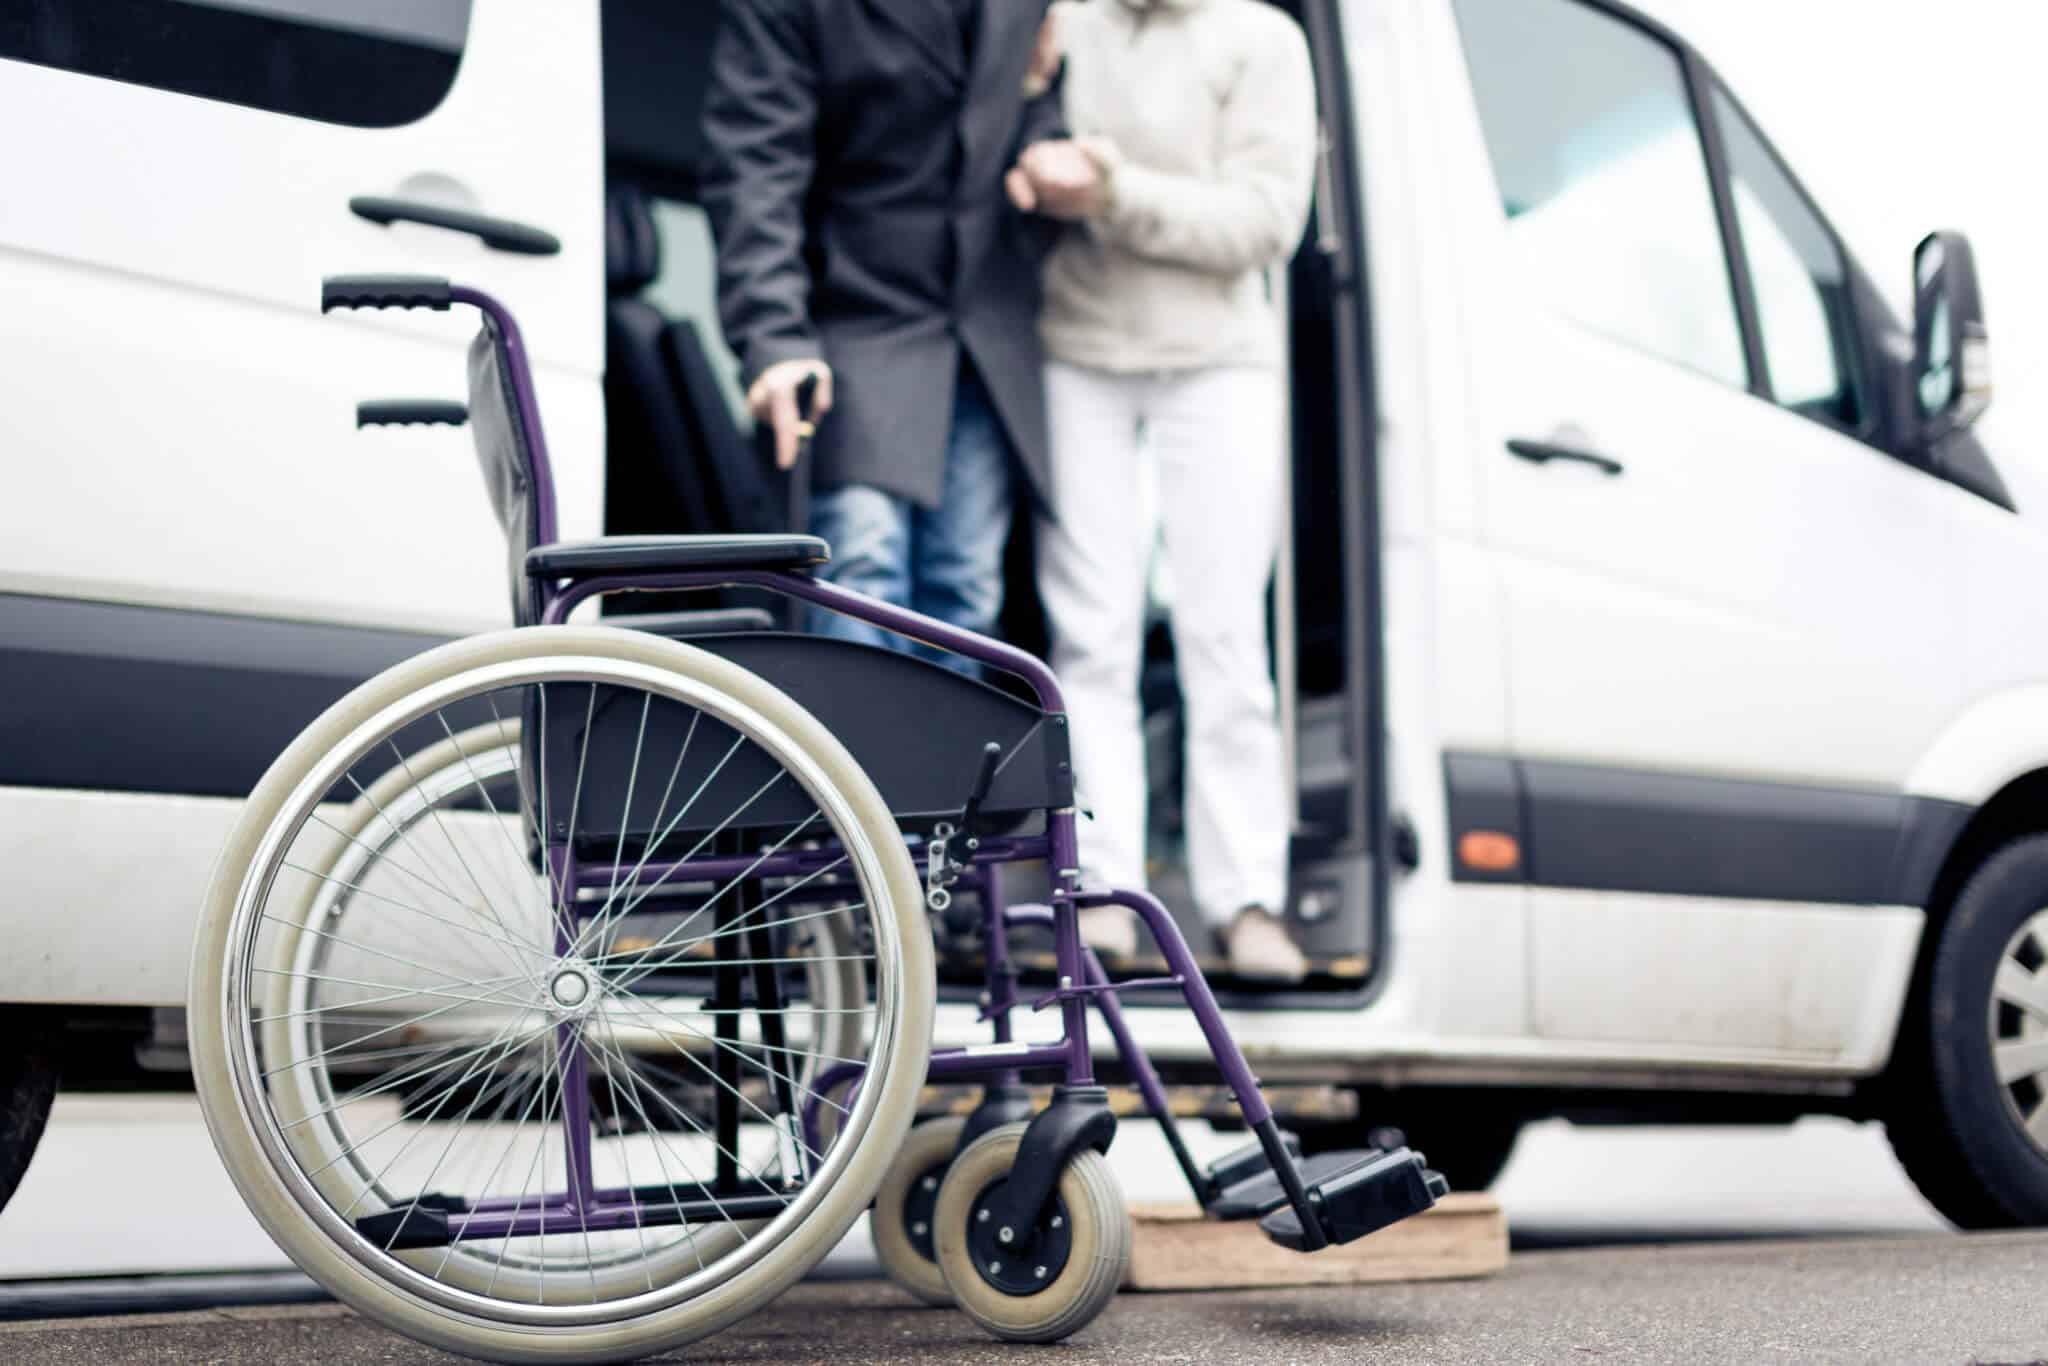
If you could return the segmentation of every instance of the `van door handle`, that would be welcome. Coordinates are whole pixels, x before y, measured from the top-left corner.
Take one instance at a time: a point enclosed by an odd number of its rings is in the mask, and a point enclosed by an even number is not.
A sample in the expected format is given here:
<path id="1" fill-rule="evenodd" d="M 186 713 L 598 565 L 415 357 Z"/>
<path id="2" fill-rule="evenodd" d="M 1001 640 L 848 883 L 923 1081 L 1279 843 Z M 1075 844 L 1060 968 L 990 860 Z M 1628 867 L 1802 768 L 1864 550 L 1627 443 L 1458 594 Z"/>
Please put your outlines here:
<path id="1" fill-rule="evenodd" d="M 547 256 L 559 253 L 561 244 L 553 234 L 525 224 L 441 205 L 388 197 L 367 195 L 350 198 L 349 207 L 357 216 L 386 227 L 396 221 L 409 221 L 471 234 L 493 249 L 520 254 Z"/>
<path id="2" fill-rule="evenodd" d="M 1511 437 L 1505 444 L 1512 455 L 1541 465 L 1553 461 L 1566 461 L 1588 464 L 1611 476 L 1618 476 L 1625 470 L 1622 463 L 1607 456 L 1572 446 L 1550 442 Z"/>

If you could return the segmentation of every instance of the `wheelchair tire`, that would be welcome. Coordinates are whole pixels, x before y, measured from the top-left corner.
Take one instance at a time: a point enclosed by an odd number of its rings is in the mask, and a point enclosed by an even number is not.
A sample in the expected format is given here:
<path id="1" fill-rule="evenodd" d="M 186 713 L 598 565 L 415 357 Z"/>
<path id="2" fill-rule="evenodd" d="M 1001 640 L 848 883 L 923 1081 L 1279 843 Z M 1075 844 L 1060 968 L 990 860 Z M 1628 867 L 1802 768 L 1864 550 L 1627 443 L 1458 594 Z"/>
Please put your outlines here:
<path id="1" fill-rule="evenodd" d="M 959 1147 L 959 1139 L 967 1124 L 966 1116 L 948 1116 L 922 1122 L 912 1129 L 877 1194 L 871 1217 L 871 1230 L 877 1257 L 889 1279 L 926 1304 L 942 1307 L 953 1304 L 953 1297 L 934 1255 L 935 1236 L 932 1224 L 938 1193 Z"/>
<path id="2" fill-rule="evenodd" d="M 934 1217 L 937 1258 L 955 1303 L 993 1336 L 1005 1341 L 1049 1343 L 1063 1340 L 1087 1325 L 1110 1303 L 1127 1276 L 1133 1236 L 1131 1220 L 1120 1189 L 1102 1153 L 1085 1148 L 1069 1158 L 1056 1183 L 1054 1204 L 1028 1242 L 1010 1244 L 1023 1253 L 1013 1258 L 990 1240 L 984 1202 L 1006 1181 L 1028 1124 L 1020 1121 L 990 1130 L 961 1153 L 944 1179 Z"/>
<path id="3" fill-rule="evenodd" d="M 249 1208 L 302 1268 L 352 1307 L 415 1339 L 471 1356 L 500 1361 L 555 1362 L 623 1360 L 673 1348 L 717 1331 L 765 1305 L 827 1254 L 870 1201 L 908 1129 L 928 1056 L 935 985 L 919 884 L 893 817 L 871 783 L 829 733 L 768 682 L 703 651 L 638 632 L 559 626 L 503 632 L 455 642 L 394 667 L 358 688 L 323 714 L 278 758 L 247 802 L 209 886 L 194 951 L 189 1010 L 195 1081 L 216 1147 Z M 303 1066 L 328 1073 L 322 1053 L 275 1058 L 275 999 L 256 974 L 290 975 L 289 958 L 322 925 L 271 894 L 287 867 L 319 879 L 349 840 L 307 832 L 316 824 L 334 833 L 342 778 L 369 792 L 353 775 L 381 741 L 398 754 L 399 727 L 438 720 L 457 751 L 438 758 L 460 764 L 474 759 L 441 712 L 442 701 L 534 686 L 541 694 L 564 679 L 590 688 L 627 689 L 710 716 L 794 775 L 845 851 L 840 861 L 861 899 L 839 910 L 866 912 L 861 932 L 872 941 L 875 994 L 867 1079 L 812 1174 L 774 1215 L 727 1221 L 742 1232 L 700 1246 L 697 1270 L 626 1256 L 627 1275 L 646 1281 L 644 1292 L 597 1280 L 598 1258 L 577 1265 L 590 1290 L 567 1302 L 526 1299 L 427 1274 L 422 1261 L 450 1262 L 458 1242 L 448 1239 L 426 1254 L 364 1235 L 351 1213 L 377 1210 L 373 1181 L 343 1185 L 365 1203 L 344 1210 L 320 1177 L 347 1168 L 330 1161 L 310 1171 L 321 1142 L 287 1137 L 272 1098 L 270 1076 Z M 592 1051 L 609 1081 L 616 1056 L 632 1090 L 638 1076 L 618 1035 L 636 1027 L 664 1041 L 677 1037 L 670 1013 L 621 1021 L 604 1012 L 661 966 L 616 962 L 588 972 L 594 1005 L 571 1029 L 542 1009 L 538 1023 L 465 1050 L 480 1059 L 532 1035 L 530 1050 L 544 1057 L 574 1046 Z M 559 981 L 562 967 L 497 916 L 482 879 L 474 879 L 497 930 L 471 930 L 500 953 L 543 955 L 523 972 L 542 996 Z M 516 970 L 488 993 L 479 986 L 449 1008 L 536 1011 Z M 352 943 L 357 951 L 404 964 L 403 941 Z M 576 1233 L 543 1228 L 540 1236 L 511 1232 L 499 1238 L 507 1249 Z M 417 1125 L 424 1130 L 477 1066 L 474 1061 Z M 542 1108 L 537 1166 L 547 1189 L 548 1111 Z M 369 1098 L 359 1088 L 333 1097 L 336 1112 Z M 420 749 L 409 781 L 435 765 L 432 750 Z M 504 818 L 484 823 L 472 800 L 461 819 L 509 829 Z M 543 923 L 553 924 L 550 882 L 540 892 Z M 398 994 L 412 997 L 456 994 L 410 985 Z M 635 1194 L 631 1228 L 645 1239 L 638 1202 L 651 1198 Z M 397 1108 L 406 1120 L 404 1091 L 376 1098 Z M 271 928 L 282 919 L 301 939 Z M 509 1098 L 491 1119 L 503 1122 Z"/>
<path id="4" fill-rule="evenodd" d="M 352 887 L 362 865 L 399 831 L 399 819 L 419 819 L 437 791 L 461 793 L 478 774 L 495 774 L 515 766 L 523 723 L 516 719 L 477 726 L 428 747 L 365 788 L 332 828 L 339 842 L 321 880 L 312 881 L 289 926 L 280 926 L 281 956 L 292 961 L 293 973 L 270 976 L 260 1045 L 267 1057 L 289 1053 L 288 1025 L 306 1007 L 303 990 L 355 897 L 344 889 L 326 900 L 320 934 L 305 929 L 326 886 Z M 705 1231 L 649 1256 L 617 1255 L 586 1270 L 599 1293 L 619 1294 L 644 1278 L 666 1283 L 699 1259 L 726 1255 L 761 1226 L 748 1223 Z M 440 1279 L 483 1293 L 542 1294 L 542 1271 L 520 1260 L 469 1255 L 459 1244 L 453 1257 L 444 1260 L 416 1252 L 404 1258 L 420 1269 L 433 1269 Z M 842 1010 L 862 987 L 848 916 L 833 916 L 812 922 L 823 938 L 821 960 L 813 970 L 813 1000 L 830 993 L 827 1011 Z M 863 1045 L 858 1024 L 842 1012 L 818 1016 L 822 1028 L 812 1036 L 814 1055 L 802 1071 L 807 1080 L 820 1071 L 819 1058 L 853 1055 Z M 279 1118 L 288 1126 L 322 1121 L 319 1103 L 323 1098 L 302 1071 L 286 1075 Z M 307 1130 L 309 1138 L 331 1137 L 327 1155 L 356 1165 L 356 1182 L 376 1187 L 379 1178 L 347 1152 L 347 1135 L 326 1123 Z M 377 1196 L 387 1207 L 396 1202 L 392 1193 L 378 1189 Z"/>

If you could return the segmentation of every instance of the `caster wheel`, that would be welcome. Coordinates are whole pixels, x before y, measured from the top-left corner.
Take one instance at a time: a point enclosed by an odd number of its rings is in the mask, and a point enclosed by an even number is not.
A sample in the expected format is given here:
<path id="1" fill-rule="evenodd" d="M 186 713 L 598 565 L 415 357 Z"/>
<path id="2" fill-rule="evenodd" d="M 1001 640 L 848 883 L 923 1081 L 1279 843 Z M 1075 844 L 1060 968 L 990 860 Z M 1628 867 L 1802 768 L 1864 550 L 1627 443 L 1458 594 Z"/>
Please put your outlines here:
<path id="1" fill-rule="evenodd" d="M 991 1130 L 961 1153 L 941 1184 L 935 1218 L 937 1261 L 957 1305 L 996 1338 L 1011 1341 L 1056 1342 L 1081 1329 L 1107 1306 L 1126 1276 L 1132 1241 L 1131 1221 L 1116 1182 L 1102 1154 L 1086 1149 L 1070 1158 L 1060 1174 L 1052 1204 L 1032 1230 L 1014 1230 L 1006 1241 L 989 1207 L 1004 1186 L 1027 1125 L 1020 1122 Z"/>
<path id="2" fill-rule="evenodd" d="M 929 1305 L 952 1306 L 953 1297 L 935 1257 L 933 1223 L 941 1187 L 956 1153 L 967 1118 L 960 1116 L 925 1121 L 912 1129 L 878 1191 L 870 1219 L 876 1254 L 890 1280 Z"/>

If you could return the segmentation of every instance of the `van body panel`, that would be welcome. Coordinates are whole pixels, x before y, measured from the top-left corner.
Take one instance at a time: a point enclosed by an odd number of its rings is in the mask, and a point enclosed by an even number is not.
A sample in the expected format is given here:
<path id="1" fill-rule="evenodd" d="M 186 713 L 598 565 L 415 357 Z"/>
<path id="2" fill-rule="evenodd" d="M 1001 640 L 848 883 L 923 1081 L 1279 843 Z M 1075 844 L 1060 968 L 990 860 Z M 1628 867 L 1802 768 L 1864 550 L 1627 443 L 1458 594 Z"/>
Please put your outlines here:
<path id="1" fill-rule="evenodd" d="M 467 313 L 321 317 L 317 300 L 323 274 L 442 274 L 502 295 L 532 335 L 542 402 L 558 456 L 565 535 L 594 534 L 601 500 L 602 179 L 596 4 L 493 0 L 475 5 L 452 88 L 430 113 L 397 127 L 350 127 L 22 61 L 0 61 L 0 126 L 32 133 L 0 140 L 0 277 L 8 301 L 0 326 L 10 444 L 8 497 L 0 500 L 0 588 L 247 611 L 288 618 L 477 629 L 505 618 L 498 542 L 463 432 L 355 433 L 352 406 L 363 398 L 463 395 Z M 459 206 L 545 228 L 562 240 L 559 255 L 531 257 L 487 249 L 473 236 L 414 224 L 374 225 L 349 209 L 364 194 Z"/>

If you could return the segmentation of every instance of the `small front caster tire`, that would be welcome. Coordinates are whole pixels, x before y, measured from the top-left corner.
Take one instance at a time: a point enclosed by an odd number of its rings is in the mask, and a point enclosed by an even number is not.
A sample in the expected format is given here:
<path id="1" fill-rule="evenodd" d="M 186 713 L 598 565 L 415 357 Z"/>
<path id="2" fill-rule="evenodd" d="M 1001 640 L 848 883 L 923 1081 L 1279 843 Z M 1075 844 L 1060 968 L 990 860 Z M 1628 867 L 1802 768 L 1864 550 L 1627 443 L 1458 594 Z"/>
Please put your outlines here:
<path id="1" fill-rule="evenodd" d="M 1132 1243 L 1131 1221 L 1118 1186 L 1102 1154 L 1087 1148 L 1071 1156 L 1061 1171 L 1050 1208 L 1041 1213 L 1036 1228 L 1014 1229 L 1006 1240 L 992 1205 L 1007 1182 L 1027 1124 L 1020 1122 L 992 1129 L 960 1154 L 942 1183 L 934 1216 L 938 1264 L 958 1306 L 995 1337 L 1009 1341 L 1050 1343 L 1063 1340 L 1093 1320 L 1111 1301 L 1126 1276 Z"/>
<path id="2" fill-rule="evenodd" d="M 933 1221 L 941 1187 L 954 1158 L 968 1119 L 963 1115 L 924 1121 L 911 1130 L 877 1193 L 871 1216 L 871 1229 L 877 1258 L 891 1280 L 926 1304 L 943 1307 L 953 1305 L 953 1296 L 935 1258 Z"/>

